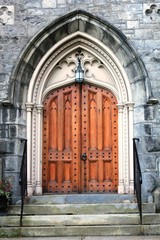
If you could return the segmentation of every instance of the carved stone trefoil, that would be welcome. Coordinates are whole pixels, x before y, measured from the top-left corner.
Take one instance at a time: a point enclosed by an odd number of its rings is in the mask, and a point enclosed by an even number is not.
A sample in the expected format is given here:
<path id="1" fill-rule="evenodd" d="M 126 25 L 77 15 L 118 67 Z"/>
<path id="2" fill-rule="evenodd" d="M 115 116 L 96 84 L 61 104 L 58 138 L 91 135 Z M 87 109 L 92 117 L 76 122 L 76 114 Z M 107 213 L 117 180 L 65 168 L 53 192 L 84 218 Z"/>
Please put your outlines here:
<path id="1" fill-rule="evenodd" d="M 157 17 L 160 16 L 160 9 L 158 5 L 154 4 L 151 4 L 153 5 L 149 5 L 151 6 L 145 10 L 145 15 L 150 17 L 151 20 L 156 20 Z"/>
<path id="2" fill-rule="evenodd" d="M 6 6 L 0 5 L 0 26 L 1 24 L 4 25 L 13 25 L 14 23 L 14 6 L 10 6 L 8 5 Z"/>

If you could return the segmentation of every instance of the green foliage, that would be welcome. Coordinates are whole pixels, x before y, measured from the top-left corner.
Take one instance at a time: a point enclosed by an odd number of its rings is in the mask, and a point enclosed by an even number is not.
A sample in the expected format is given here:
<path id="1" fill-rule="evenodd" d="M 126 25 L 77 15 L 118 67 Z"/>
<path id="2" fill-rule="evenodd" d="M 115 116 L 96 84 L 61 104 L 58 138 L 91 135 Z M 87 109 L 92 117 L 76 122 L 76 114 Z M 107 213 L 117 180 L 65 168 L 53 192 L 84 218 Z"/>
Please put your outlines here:
<path id="1" fill-rule="evenodd" d="M 0 181 L 0 195 L 5 195 L 8 201 L 9 199 L 10 201 L 11 195 L 11 191 L 12 187 L 9 181 L 5 180 L 4 181 Z"/>

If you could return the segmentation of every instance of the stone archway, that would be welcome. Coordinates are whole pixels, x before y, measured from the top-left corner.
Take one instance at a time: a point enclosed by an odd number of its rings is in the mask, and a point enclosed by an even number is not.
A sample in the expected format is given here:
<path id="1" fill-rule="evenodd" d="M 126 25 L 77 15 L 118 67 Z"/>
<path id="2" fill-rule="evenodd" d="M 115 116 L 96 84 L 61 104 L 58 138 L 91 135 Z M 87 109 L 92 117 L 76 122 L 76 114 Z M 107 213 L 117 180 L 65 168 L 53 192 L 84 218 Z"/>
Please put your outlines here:
<path id="1" fill-rule="evenodd" d="M 42 194 L 42 130 L 42 118 L 43 100 L 47 93 L 53 89 L 74 82 L 75 75 L 68 75 L 58 81 L 55 79 L 57 68 L 64 69 L 66 60 L 71 54 L 76 52 L 79 48 L 91 55 L 94 62 L 88 58 L 88 67 L 89 71 L 85 73 L 85 81 L 101 86 L 113 92 L 117 99 L 118 103 L 119 140 L 119 174 L 118 193 L 133 193 L 133 150 L 132 146 L 133 130 L 133 112 L 134 104 L 136 105 L 138 100 L 133 98 L 132 92 L 135 87 L 140 86 L 142 91 L 142 97 L 141 101 L 146 102 L 152 97 L 148 80 L 148 77 L 142 62 L 137 56 L 122 33 L 108 23 L 83 11 L 76 11 L 65 16 L 59 19 L 50 25 L 35 37 L 30 43 L 22 55 L 17 67 L 16 67 L 12 77 L 13 83 L 11 90 L 12 101 L 18 101 L 14 98 L 19 95 L 14 93 L 14 86 L 19 85 L 19 90 L 24 84 L 29 86 L 26 106 L 27 110 L 27 127 L 28 149 L 28 174 L 27 178 L 28 184 L 28 194 L 32 195 L 34 191 L 37 194 Z M 91 78 L 94 74 L 95 69 L 103 72 L 103 78 Z M 75 66 L 75 61 L 73 57 L 71 63 Z M 19 104 L 25 104 L 25 102 L 18 100 Z"/>
<path id="2" fill-rule="evenodd" d="M 28 138 L 28 156 L 32 156 L 28 162 L 33 164 L 29 167 L 33 171 L 28 171 L 33 179 L 35 179 L 35 190 L 36 194 L 42 194 L 42 153 L 41 149 L 42 143 L 42 118 L 43 100 L 47 93 L 56 88 L 62 86 L 75 82 L 75 75 L 74 70 L 76 67 L 76 61 L 75 57 L 77 51 L 80 47 L 84 56 L 81 60 L 85 70 L 85 81 L 108 89 L 113 92 L 117 99 L 119 111 L 118 116 L 119 120 L 119 150 L 118 154 L 119 158 L 119 174 L 118 193 L 126 193 L 133 192 L 133 151 L 132 147 L 133 129 L 133 107 L 132 96 L 129 82 L 127 77 L 121 68 L 119 62 L 105 46 L 99 47 L 96 40 L 83 33 L 77 32 L 64 39 L 59 42 L 59 46 L 54 53 L 55 45 L 51 50 L 53 52 L 47 60 L 43 59 L 44 61 L 43 66 L 37 76 L 34 76 L 31 80 L 28 93 L 28 103 L 26 103 L 28 113 L 27 116 L 28 118 L 27 122 L 28 130 L 27 129 Z M 33 107 L 32 111 L 32 117 L 31 114 L 31 103 Z M 68 43 L 67 38 L 71 38 Z M 31 138 L 32 134 L 32 142 L 29 141 Z"/>

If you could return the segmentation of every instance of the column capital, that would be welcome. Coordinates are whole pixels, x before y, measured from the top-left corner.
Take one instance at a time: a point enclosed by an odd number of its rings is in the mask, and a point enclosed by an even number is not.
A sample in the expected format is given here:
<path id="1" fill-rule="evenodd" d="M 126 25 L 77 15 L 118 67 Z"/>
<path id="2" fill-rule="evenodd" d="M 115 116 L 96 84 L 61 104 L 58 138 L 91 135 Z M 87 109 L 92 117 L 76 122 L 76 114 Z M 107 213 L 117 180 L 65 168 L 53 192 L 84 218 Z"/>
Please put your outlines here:
<path id="1" fill-rule="evenodd" d="M 124 104 L 122 103 L 118 103 L 117 105 L 118 109 L 123 109 L 124 108 Z"/>
<path id="2" fill-rule="evenodd" d="M 41 104 L 37 104 L 36 107 L 38 115 L 39 114 L 41 114 L 44 106 Z"/>
<path id="3" fill-rule="evenodd" d="M 34 106 L 34 103 L 30 102 L 26 102 L 28 103 L 25 103 L 27 111 L 27 112 L 31 112 Z"/>
<path id="4" fill-rule="evenodd" d="M 127 102 L 126 105 L 129 109 L 129 110 L 133 110 L 135 103 L 133 102 Z"/>

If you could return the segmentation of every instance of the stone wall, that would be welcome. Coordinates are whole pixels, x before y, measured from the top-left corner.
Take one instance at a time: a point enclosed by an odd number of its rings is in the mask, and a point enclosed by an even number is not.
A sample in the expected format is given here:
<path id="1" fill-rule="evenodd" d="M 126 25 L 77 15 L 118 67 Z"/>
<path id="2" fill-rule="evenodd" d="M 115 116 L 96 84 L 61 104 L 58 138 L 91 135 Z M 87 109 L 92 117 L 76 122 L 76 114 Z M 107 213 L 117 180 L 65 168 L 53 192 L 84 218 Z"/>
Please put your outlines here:
<path id="1" fill-rule="evenodd" d="M 160 83 L 159 79 L 160 73 L 160 7 L 159 0 L 155 0 L 151 2 L 147 0 L 119 0 L 117 1 L 109 0 L 21 0 L 0 0 L 0 52 L 1 56 L 0 61 L 0 158 L 4 160 L 4 173 L 14 184 L 14 191 L 17 192 L 18 181 L 17 177 L 19 173 L 22 151 L 20 139 L 26 136 L 25 128 L 26 118 L 24 106 L 20 107 L 18 101 L 15 105 L 10 102 L 10 86 L 12 83 L 10 77 L 18 60 L 21 56 L 23 50 L 32 38 L 52 21 L 68 13 L 77 9 L 83 9 L 111 23 L 125 34 L 133 47 L 143 61 L 148 74 L 153 96 L 158 101 L 153 101 L 154 104 L 139 104 L 138 108 L 135 107 L 135 136 L 140 138 L 140 142 L 138 145 L 144 183 L 143 194 L 144 200 L 147 201 L 152 192 L 159 184 L 159 174 L 157 171 L 157 159 L 159 158 L 160 148 L 160 108 L 159 104 L 160 98 Z M 25 90 L 20 98 L 24 103 L 26 96 L 28 86 L 24 84 Z M 142 94 L 135 88 L 134 95 L 138 97 Z"/>

